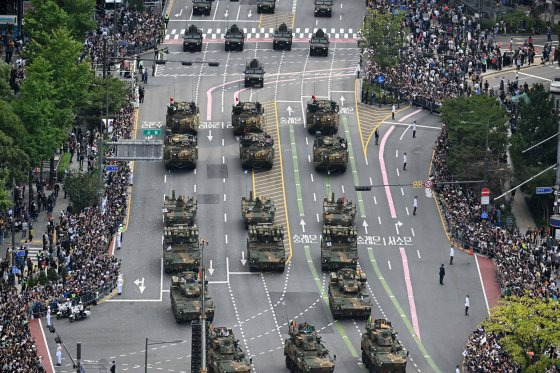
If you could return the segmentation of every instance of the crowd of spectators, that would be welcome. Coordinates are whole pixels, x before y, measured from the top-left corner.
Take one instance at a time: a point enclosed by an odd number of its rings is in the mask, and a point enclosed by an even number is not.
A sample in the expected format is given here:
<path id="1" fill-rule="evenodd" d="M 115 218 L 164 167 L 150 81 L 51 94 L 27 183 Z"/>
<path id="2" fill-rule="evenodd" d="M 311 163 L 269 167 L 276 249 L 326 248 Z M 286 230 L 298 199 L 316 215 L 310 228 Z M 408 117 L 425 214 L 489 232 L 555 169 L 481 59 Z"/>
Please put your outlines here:
<path id="1" fill-rule="evenodd" d="M 108 161 L 119 166 L 118 171 L 105 174 L 105 193 L 100 210 L 96 205 L 77 213 L 70 210 L 55 212 L 54 207 L 60 188 L 58 184 L 47 187 L 45 182 L 37 182 L 37 199 L 28 204 L 24 201 L 25 185 L 18 186 L 16 196 L 18 204 L 8 212 L 11 218 L 18 221 L 18 230 L 27 241 L 19 247 L 9 247 L 5 258 L 0 258 L 0 352 L 0 368 L 2 372 L 43 372 L 28 325 L 30 317 L 43 317 L 48 305 L 54 314 L 59 304 L 67 299 L 81 300 L 97 298 L 115 288 L 120 268 L 120 261 L 109 254 L 108 248 L 112 237 L 123 223 L 126 213 L 128 198 L 128 188 L 133 179 L 127 162 Z M 142 48 L 153 47 L 159 40 L 162 21 L 160 16 L 144 12 L 125 11 L 120 13 L 117 39 L 124 48 L 131 43 Z M 87 159 L 87 172 L 94 171 L 97 152 L 96 141 L 99 136 L 98 130 L 86 130 L 76 127 L 70 133 L 65 148 L 80 164 L 80 172 Z M 113 140 L 132 137 L 134 126 L 134 98 L 131 94 L 127 99 L 128 104 L 105 126 L 106 133 Z M 32 240 L 32 226 L 42 208 L 48 211 L 48 221 L 45 233 L 42 237 L 43 246 L 35 262 L 29 257 L 29 245 Z M 94 61 L 100 61 L 103 51 L 103 34 L 111 34 L 107 28 L 112 26 L 112 19 L 106 18 L 98 31 L 88 35 L 84 53 L 90 55 Z M 17 94 L 20 81 L 24 78 L 24 60 L 18 60 L 12 73 L 11 86 Z M 8 222 L 0 219 L 0 228 L 6 228 Z M 48 273 L 55 273 L 55 279 L 51 278 Z M 126 49 L 120 49 L 120 53 L 125 53 Z M 106 149 L 107 153 L 111 153 L 113 149 Z M 41 276 L 48 280 L 41 282 Z"/>

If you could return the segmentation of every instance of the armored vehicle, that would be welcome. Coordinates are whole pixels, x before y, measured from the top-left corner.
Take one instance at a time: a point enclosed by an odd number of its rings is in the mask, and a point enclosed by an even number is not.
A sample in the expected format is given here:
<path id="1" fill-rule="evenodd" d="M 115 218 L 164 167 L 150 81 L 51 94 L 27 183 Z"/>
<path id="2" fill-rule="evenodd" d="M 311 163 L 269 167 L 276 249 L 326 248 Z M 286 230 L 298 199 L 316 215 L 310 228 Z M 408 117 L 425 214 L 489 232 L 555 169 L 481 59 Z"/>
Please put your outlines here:
<path id="1" fill-rule="evenodd" d="M 203 42 L 202 30 L 198 29 L 195 25 L 190 25 L 186 30 L 183 36 L 183 51 L 185 52 L 189 51 L 194 52 L 199 51 L 197 52 L 202 52 L 202 40 Z"/>
<path id="2" fill-rule="evenodd" d="M 273 43 L 273 50 L 286 50 L 290 51 L 292 46 L 292 39 L 293 37 L 291 28 L 290 30 L 284 22 L 279 27 L 274 30 Z"/>
<path id="3" fill-rule="evenodd" d="M 247 242 L 247 259 L 250 271 L 276 271 L 283 272 L 285 267 L 285 250 L 283 240 L 284 236 L 283 227 L 270 224 L 258 224 L 249 226 Z"/>
<path id="4" fill-rule="evenodd" d="M 333 135 L 337 133 L 339 124 L 339 105 L 333 101 L 313 98 L 310 102 L 307 103 L 306 114 L 306 122 L 309 133 L 314 134 L 319 131 L 323 135 Z"/>
<path id="5" fill-rule="evenodd" d="M 166 137 L 164 149 L 164 163 L 167 168 L 195 168 L 198 157 L 197 137 L 189 134 L 173 134 Z"/>
<path id="6" fill-rule="evenodd" d="M 334 319 L 338 319 L 342 317 L 347 317 L 367 319 L 370 315 L 371 311 L 371 301 L 368 300 L 369 296 L 366 289 L 366 275 L 360 270 L 355 270 L 352 268 L 345 268 L 331 273 L 328 290 L 330 310 Z"/>
<path id="7" fill-rule="evenodd" d="M 196 15 L 207 15 L 207 16 L 211 14 L 212 1 L 210 0 L 192 0 L 193 6 L 193 14 Z"/>
<path id="8" fill-rule="evenodd" d="M 377 319 L 373 321 L 371 316 L 366 325 L 366 331 L 362 336 L 361 342 L 362 358 L 362 362 L 370 373 L 406 373 L 407 355 L 400 341 L 396 337 L 396 333 L 392 327 L 391 323 L 383 319 Z"/>
<path id="9" fill-rule="evenodd" d="M 241 29 L 234 23 L 227 31 L 225 37 L 225 51 L 229 51 L 237 49 L 243 52 L 245 35 L 242 29 Z"/>
<path id="10" fill-rule="evenodd" d="M 208 373 L 247 373 L 251 372 L 251 366 L 240 346 L 238 341 L 234 336 L 232 329 L 224 327 L 214 327 L 210 326 L 208 336 L 207 363 Z"/>
<path id="11" fill-rule="evenodd" d="M 263 67 L 257 59 L 252 59 L 246 66 L 244 73 L 245 75 L 244 85 L 247 89 L 247 87 L 252 87 L 263 88 L 264 82 L 264 76 L 265 72 Z"/>
<path id="12" fill-rule="evenodd" d="M 202 285 L 201 287 L 202 276 L 197 276 L 197 273 L 189 271 L 171 276 L 171 286 L 170 291 L 171 305 L 174 317 L 177 323 L 191 321 L 197 319 L 201 316 L 201 299 Z M 213 321 L 215 307 L 214 307 L 212 299 L 208 294 L 207 287 L 205 287 L 205 312 L 208 320 Z"/>
<path id="13" fill-rule="evenodd" d="M 330 356 L 329 352 L 322 342 L 320 337 L 313 326 L 306 323 L 298 324 L 294 321 L 291 321 L 289 329 L 289 339 L 285 340 L 284 351 L 286 366 L 291 372 L 329 373 L 334 372 L 335 364 L 334 359 Z"/>
<path id="14" fill-rule="evenodd" d="M 175 199 L 175 190 L 173 189 L 171 198 L 165 194 L 164 201 L 164 205 L 163 209 L 165 226 L 171 226 L 175 224 L 184 224 L 193 225 L 196 217 L 197 209 L 197 201 L 194 197 L 186 196 L 180 196 Z"/>
<path id="15" fill-rule="evenodd" d="M 353 225 L 356 213 L 356 206 L 353 202 L 342 197 L 335 200 L 335 194 L 332 192 L 331 198 L 325 197 L 323 200 L 323 221 L 325 225 L 336 225 L 349 226 Z"/>
<path id="16" fill-rule="evenodd" d="M 254 198 L 253 191 L 250 191 L 249 198 L 243 196 L 241 200 L 241 210 L 245 228 L 248 228 L 252 224 L 259 224 L 266 223 L 273 224 L 276 210 L 272 199 L 262 196 Z"/>
<path id="17" fill-rule="evenodd" d="M 164 228 L 163 254 L 164 268 L 165 273 L 174 273 L 174 272 L 191 270 L 193 271 L 198 270 L 200 262 L 199 235 L 198 229 L 196 225 L 191 227 L 185 224 L 178 224 L 173 226 Z"/>
<path id="18" fill-rule="evenodd" d="M 318 29 L 315 34 L 313 34 L 310 40 L 310 56 L 328 56 L 329 43 L 330 44 L 328 35 L 324 33 L 323 29 Z"/>
<path id="19" fill-rule="evenodd" d="M 166 124 L 166 133 L 169 134 L 173 133 L 177 134 L 178 133 L 182 134 L 186 133 L 196 135 L 199 124 L 199 109 L 194 102 L 174 102 L 172 97 L 167 107 Z"/>
<path id="20" fill-rule="evenodd" d="M 232 120 L 233 132 L 236 137 L 247 133 L 262 133 L 265 125 L 264 109 L 259 102 L 242 102 L 240 101 L 232 107 Z"/>
<path id="21" fill-rule="evenodd" d="M 332 16 L 332 12 L 333 0 L 314 0 L 314 15 L 317 16 L 325 16 L 330 17 Z"/>
<path id="22" fill-rule="evenodd" d="M 318 171 L 339 171 L 344 172 L 346 169 L 348 161 L 348 149 L 346 140 L 337 136 L 320 136 L 320 135 L 315 138 L 313 148 L 313 157 L 315 169 Z"/>
<path id="23" fill-rule="evenodd" d="M 267 133 L 249 133 L 240 138 L 240 155 L 241 163 L 243 168 L 253 168 L 258 169 L 262 168 L 271 169 L 273 165 L 274 157 L 274 141 Z"/>
<path id="24" fill-rule="evenodd" d="M 274 13 L 275 11 L 275 4 L 276 0 L 257 0 L 257 13 L 263 13 L 265 12 L 270 13 Z"/>
<path id="25" fill-rule="evenodd" d="M 328 226 L 324 225 L 322 230 L 321 247 L 321 264 L 322 270 L 337 270 L 346 267 L 356 268 L 358 258 L 357 245 L 357 231 L 356 227 L 332 226 Z"/>

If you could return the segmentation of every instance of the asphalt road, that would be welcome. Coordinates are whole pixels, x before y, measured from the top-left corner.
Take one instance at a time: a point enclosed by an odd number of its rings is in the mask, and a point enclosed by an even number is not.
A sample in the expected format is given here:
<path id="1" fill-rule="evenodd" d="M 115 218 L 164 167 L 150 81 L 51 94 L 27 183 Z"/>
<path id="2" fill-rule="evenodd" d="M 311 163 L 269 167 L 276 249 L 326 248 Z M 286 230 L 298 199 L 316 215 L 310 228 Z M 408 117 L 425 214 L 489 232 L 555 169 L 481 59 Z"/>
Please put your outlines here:
<path id="1" fill-rule="evenodd" d="M 366 272 L 373 303 L 373 316 L 391 320 L 410 355 L 408 372 L 449 372 L 459 363 L 467 336 L 488 313 L 474 257 L 457 252 L 454 266 L 448 266 L 449 245 L 434 199 L 428 189 L 412 187 L 413 182 L 427 179 L 433 144 L 441 126 L 438 116 L 402 105 L 393 121 L 388 107 L 370 107 L 355 102 L 355 69 L 360 56 L 352 37 L 364 13 L 364 1 L 336 2 L 332 18 L 314 18 L 311 2 L 279 0 L 276 18 L 256 15 L 256 1 L 214 1 L 212 17 L 191 16 L 191 1 L 175 0 L 172 6 L 168 32 L 169 60 L 220 61 L 219 68 L 196 63 L 189 67 L 173 62 L 158 66 L 156 77 L 150 77 L 139 113 L 137 137 L 142 138 L 142 129 L 163 127 L 169 96 L 178 101 L 195 100 L 200 107 L 199 159 L 196 171 L 166 171 L 160 162 L 135 163 L 132 206 L 122 249 L 115 254 L 122 259 L 125 281 L 124 294 L 94 308 L 91 319 L 72 324 L 54 321 L 58 331 L 74 354 L 75 341 L 82 341 L 85 360 L 116 360 L 120 371 L 140 371 L 144 365 L 145 339 L 176 342 L 148 346 L 149 371 L 190 371 L 190 326 L 175 324 L 169 302 L 169 276 L 162 273 L 161 246 L 163 225 L 161 210 L 165 193 L 196 195 L 198 200 L 197 226 L 210 243 L 205 250 L 205 265 L 211 269 L 209 289 L 216 305 L 215 324 L 232 327 L 245 352 L 253 358 L 255 372 L 286 372 L 282 350 L 289 320 L 307 321 L 319 329 L 330 352 L 336 355 L 336 371 L 361 372 L 360 336 L 366 325 L 363 320 L 332 320 L 325 293 L 328 274 L 320 270 L 321 200 L 330 192 L 354 200 L 358 204 L 359 266 Z M 283 274 L 251 274 L 241 261 L 247 236 L 240 217 L 240 198 L 253 189 L 259 194 L 273 195 L 285 228 L 287 257 L 290 261 Z M 311 162 L 313 137 L 305 129 L 304 110 L 312 95 L 337 100 L 342 108 L 339 135 L 348 139 L 351 159 L 345 174 L 317 174 Z M 245 173 L 240 166 L 238 144 L 230 129 L 231 111 L 235 96 L 265 104 L 268 131 L 275 136 L 277 162 L 270 173 Z M 289 19 L 304 37 L 296 42 L 291 52 L 273 52 L 269 36 L 259 31 Z M 224 52 L 220 33 L 234 22 L 252 30 L 244 52 Z M 202 53 L 183 53 L 178 34 L 191 23 L 198 23 L 208 36 Z M 309 57 L 306 30 L 324 26 L 333 40 L 328 57 Z M 266 73 L 264 89 L 245 89 L 239 84 L 246 61 L 255 57 L 264 64 Z M 523 70 L 520 79 L 544 82 L 559 73 L 556 67 L 540 67 Z M 471 316 L 465 318 L 463 304 L 466 293 L 471 296 Z M 446 263 L 445 285 L 438 284 L 438 266 Z M 369 137 L 378 124 L 381 135 L 379 146 Z M 355 192 L 354 185 L 374 185 L 371 192 Z M 56 349 L 52 335 L 46 333 L 53 358 Z M 411 122 L 418 121 L 417 138 L 412 138 Z M 499 73 L 488 79 L 499 85 L 499 77 L 515 73 Z M 412 216 L 413 196 L 418 196 L 418 212 Z M 59 372 L 70 371 L 67 355 Z M 404 151 L 408 157 L 407 171 L 401 169 Z"/>

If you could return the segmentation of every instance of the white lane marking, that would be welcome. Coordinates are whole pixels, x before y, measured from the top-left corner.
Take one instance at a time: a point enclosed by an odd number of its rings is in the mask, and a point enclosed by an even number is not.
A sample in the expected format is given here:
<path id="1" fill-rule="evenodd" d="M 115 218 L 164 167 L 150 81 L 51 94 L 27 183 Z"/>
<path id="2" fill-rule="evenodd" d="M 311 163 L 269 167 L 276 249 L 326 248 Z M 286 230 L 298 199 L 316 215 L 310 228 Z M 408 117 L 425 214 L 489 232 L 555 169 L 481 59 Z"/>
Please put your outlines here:
<path id="1" fill-rule="evenodd" d="M 315 203 L 317 200 L 316 195 L 317 194 L 313 193 L 313 198 Z"/>
<path id="2" fill-rule="evenodd" d="M 402 123 L 390 121 L 384 121 L 383 124 L 387 124 L 405 126 L 410 126 L 413 124 L 411 123 Z M 441 130 L 441 127 L 432 126 L 422 125 L 417 124 L 417 128 L 425 128 L 430 129 Z"/>
<path id="3" fill-rule="evenodd" d="M 311 163 L 311 157 L 308 153 L 308 162 Z"/>
<path id="4" fill-rule="evenodd" d="M 229 235 L 225 234 L 225 243 L 228 244 L 228 236 Z"/>
<path id="5" fill-rule="evenodd" d="M 403 197 L 404 195 L 404 190 L 401 186 L 400 190 L 401 188 L 401 193 Z"/>
<path id="6" fill-rule="evenodd" d="M 320 222 L 320 218 L 318 212 L 316 215 L 317 222 Z"/>
<path id="7" fill-rule="evenodd" d="M 306 145 L 309 145 L 308 141 L 308 137 L 306 135 L 305 139 L 306 141 Z"/>
<path id="8" fill-rule="evenodd" d="M 478 272 L 481 285 L 482 288 L 488 315 L 490 315 L 488 301 L 485 290 L 484 285 L 483 279 L 482 278 L 478 261 L 478 254 L 475 254 L 475 261 L 477 266 L 477 270 Z"/>
<path id="9" fill-rule="evenodd" d="M 419 259 L 421 259 L 421 256 L 419 250 L 417 250 L 417 254 Z"/>
<path id="10" fill-rule="evenodd" d="M 400 176 L 399 170 L 397 167 L 396 172 L 397 172 L 397 176 Z"/>
<path id="11" fill-rule="evenodd" d="M 227 222 L 227 213 L 224 213 L 224 222 Z"/>
<path id="12" fill-rule="evenodd" d="M 164 178 L 164 183 L 168 182 L 167 181 L 167 177 L 165 176 L 167 176 L 165 173 Z"/>
<path id="13" fill-rule="evenodd" d="M 222 159 L 222 163 L 225 164 L 225 157 L 223 154 Z"/>
<path id="14" fill-rule="evenodd" d="M 194 193 L 198 192 L 197 191 L 197 186 L 195 183 L 194 188 Z"/>
<path id="15" fill-rule="evenodd" d="M 414 238 L 415 234 L 415 233 L 413 228 L 411 226 L 411 233 Z"/>
<path id="16" fill-rule="evenodd" d="M 372 179 L 370 176 L 369 179 L 370 185 L 373 185 Z"/>
<path id="17" fill-rule="evenodd" d="M 228 201 L 227 200 L 227 196 L 224 192 L 224 202 Z"/>
<path id="18" fill-rule="evenodd" d="M 521 72 L 519 72 L 519 74 L 527 76 L 538 79 L 544 80 L 545 81 L 550 82 L 553 80 L 546 78 L 534 75 Z"/>
<path id="19" fill-rule="evenodd" d="M 345 189 L 343 184 L 341 187 L 342 187 L 342 193 L 344 194 L 345 193 Z"/>
<path id="20" fill-rule="evenodd" d="M 223 137 L 221 140 L 222 146 L 224 146 L 225 145 Z"/>
<path id="21" fill-rule="evenodd" d="M 388 266 L 391 271 L 392 269 L 391 264 L 389 260 L 388 261 Z"/>
<path id="22" fill-rule="evenodd" d="M 398 158 L 398 148 L 396 151 L 396 158 Z"/>
<path id="23" fill-rule="evenodd" d="M 403 138 L 406 132 L 410 129 L 411 125 L 410 123 L 406 128 L 404 132 L 401 135 L 399 139 L 400 142 Z"/>
<path id="24" fill-rule="evenodd" d="M 378 216 L 378 221 L 380 225 L 382 224 L 380 216 Z"/>
<path id="25" fill-rule="evenodd" d="M 410 215 L 409 210 L 407 205 L 406 210 L 407 215 Z"/>
<path id="26" fill-rule="evenodd" d="M 311 175 L 310 173 L 311 181 L 314 182 L 314 178 L 312 173 Z"/>
<path id="27" fill-rule="evenodd" d="M 400 119 L 399 118 L 399 122 L 403 122 L 410 117 L 422 111 L 422 109 L 419 109 L 407 115 Z"/>
<path id="28" fill-rule="evenodd" d="M 375 205 L 377 205 L 377 201 L 375 195 L 374 197 L 374 201 Z"/>

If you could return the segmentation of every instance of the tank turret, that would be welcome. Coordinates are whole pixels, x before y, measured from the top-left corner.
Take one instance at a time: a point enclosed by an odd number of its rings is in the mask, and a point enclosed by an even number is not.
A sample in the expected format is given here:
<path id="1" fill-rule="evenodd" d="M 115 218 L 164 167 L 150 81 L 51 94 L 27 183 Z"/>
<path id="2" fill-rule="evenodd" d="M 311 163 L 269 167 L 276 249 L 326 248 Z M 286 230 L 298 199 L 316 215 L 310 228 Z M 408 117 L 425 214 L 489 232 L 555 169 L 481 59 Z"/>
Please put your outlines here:
<path id="1" fill-rule="evenodd" d="M 284 352 L 286 363 L 286 367 L 292 372 L 296 371 L 300 372 L 327 373 L 333 372 L 335 367 L 335 363 L 328 350 L 323 343 L 320 337 L 313 326 L 306 323 L 298 324 L 293 320 L 289 327 L 289 338 L 285 340 L 284 348 Z"/>
<path id="2" fill-rule="evenodd" d="M 371 316 L 366 323 L 366 331 L 362 336 L 361 342 L 362 360 L 369 372 L 392 373 L 406 373 L 407 355 L 390 322 L 384 319 L 374 319 Z"/>

